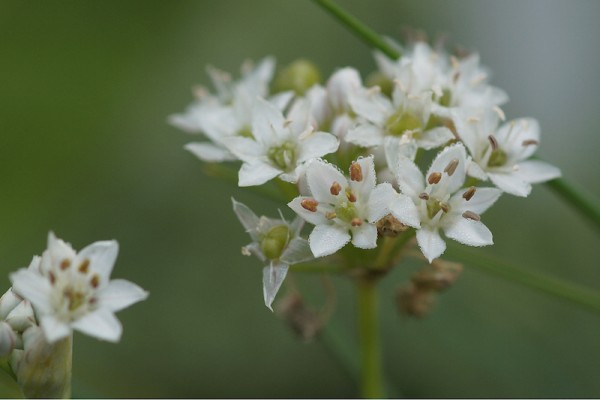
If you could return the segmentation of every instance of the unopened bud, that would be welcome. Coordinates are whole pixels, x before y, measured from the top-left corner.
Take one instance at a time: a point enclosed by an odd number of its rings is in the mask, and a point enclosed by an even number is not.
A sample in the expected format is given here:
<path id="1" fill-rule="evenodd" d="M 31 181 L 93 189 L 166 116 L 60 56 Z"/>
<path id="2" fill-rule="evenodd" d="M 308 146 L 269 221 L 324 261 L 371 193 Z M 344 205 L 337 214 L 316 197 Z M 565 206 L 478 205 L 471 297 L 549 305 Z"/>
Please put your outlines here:
<path id="1" fill-rule="evenodd" d="M 313 86 L 321 81 L 320 73 L 315 64 L 307 60 L 300 59 L 293 62 L 284 68 L 278 73 L 274 83 L 275 87 L 275 91 L 280 92 L 292 90 L 299 95 L 303 95 Z"/>
<path id="2" fill-rule="evenodd" d="M 8 315 L 19 303 L 23 301 L 23 299 L 15 293 L 13 291 L 11 287 L 0 299 L 0 320 L 5 319 Z"/>
<path id="3" fill-rule="evenodd" d="M 277 303 L 276 312 L 301 339 L 305 341 L 310 341 L 318 335 L 323 326 L 323 320 L 317 312 L 307 306 L 300 295 L 296 292 L 292 292 L 288 294 Z"/>
<path id="4" fill-rule="evenodd" d="M 8 356 L 12 351 L 15 347 L 17 340 L 17 335 L 8 323 L 4 321 L 0 321 L 0 358 Z"/>
<path id="5" fill-rule="evenodd" d="M 289 228 L 285 225 L 278 225 L 271 228 L 262 239 L 260 243 L 261 251 L 266 258 L 270 260 L 276 260 L 280 258 L 289 240 Z"/>
<path id="6" fill-rule="evenodd" d="M 435 293 L 428 291 L 422 291 L 417 289 L 413 284 L 409 284 L 409 286 L 400 288 L 397 293 L 396 298 L 396 302 L 398 309 L 401 314 L 407 315 L 412 317 L 421 318 L 428 314 L 434 305 L 435 303 Z"/>
<path id="7" fill-rule="evenodd" d="M 462 271 L 462 265 L 438 259 L 431 264 L 426 266 L 417 272 L 411 279 L 414 285 L 420 290 L 425 290 L 442 291 L 453 285 L 456 280 Z"/>

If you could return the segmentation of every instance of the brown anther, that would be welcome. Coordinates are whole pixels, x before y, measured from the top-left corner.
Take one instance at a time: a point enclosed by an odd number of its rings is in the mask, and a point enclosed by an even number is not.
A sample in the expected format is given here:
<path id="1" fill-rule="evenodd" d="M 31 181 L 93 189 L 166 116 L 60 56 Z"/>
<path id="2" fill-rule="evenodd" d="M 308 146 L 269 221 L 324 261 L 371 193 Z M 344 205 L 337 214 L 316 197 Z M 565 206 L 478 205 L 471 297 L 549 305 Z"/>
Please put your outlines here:
<path id="1" fill-rule="evenodd" d="M 439 205 L 442 210 L 444 213 L 448 213 L 449 211 L 449 205 L 447 203 L 443 202 L 439 202 Z"/>
<path id="2" fill-rule="evenodd" d="M 428 178 L 428 183 L 431 184 L 435 184 L 439 183 L 442 177 L 442 174 L 439 172 L 434 172 L 430 174 Z"/>
<path id="3" fill-rule="evenodd" d="M 356 162 L 352 162 L 351 166 L 350 167 L 350 177 L 352 181 L 361 182 L 363 179 L 363 175 L 361 165 Z"/>
<path id="4" fill-rule="evenodd" d="M 359 218 L 356 217 L 351 220 L 351 225 L 354 227 L 361 226 L 363 223 L 363 221 Z"/>
<path id="5" fill-rule="evenodd" d="M 331 220 L 336 218 L 337 216 L 335 212 L 331 211 L 332 212 L 327 212 L 325 215 L 328 220 Z"/>
<path id="6" fill-rule="evenodd" d="M 97 299 L 93 297 L 91 297 L 88 301 L 89 304 L 92 305 L 93 305 L 97 303 Z"/>
<path id="7" fill-rule="evenodd" d="M 459 160 L 458 159 L 454 159 L 450 161 L 444 170 L 449 176 L 452 176 L 456 170 L 459 164 Z"/>
<path id="8" fill-rule="evenodd" d="M 427 193 L 423 192 L 424 193 L 420 193 L 418 197 L 421 199 L 426 201 L 429 200 L 430 197 L 429 196 Z"/>
<path id="9" fill-rule="evenodd" d="M 60 264 L 60 268 L 61 270 L 65 270 L 70 267 L 71 263 L 72 262 L 68 259 L 64 259 Z"/>
<path id="10" fill-rule="evenodd" d="M 493 135 L 489 135 L 488 138 L 489 141 L 492 147 L 492 150 L 496 150 L 498 147 L 498 143 L 496 139 Z"/>
<path id="11" fill-rule="evenodd" d="M 49 277 L 50 282 L 53 286 L 56 280 L 54 273 L 51 271 L 50 271 L 48 277 L 49 275 Z"/>
<path id="12" fill-rule="evenodd" d="M 330 188 L 330 193 L 335 196 L 336 196 L 340 193 L 342 189 L 341 185 L 337 182 L 333 182 L 333 183 Z"/>
<path id="13" fill-rule="evenodd" d="M 462 197 L 467 201 L 468 201 L 472 198 L 476 191 L 476 188 L 473 186 L 471 186 L 467 191 L 463 193 Z"/>
<path id="14" fill-rule="evenodd" d="M 357 199 L 355 195 L 351 191 L 347 191 L 346 194 L 347 197 L 349 201 L 353 203 L 357 201 Z"/>
<path id="15" fill-rule="evenodd" d="M 453 75 L 453 81 L 455 84 L 458 80 L 460 76 L 460 72 L 458 71 L 456 71 Z"/>
<path id="16" fill-rule="evenodd" d="M 301 206 L 305 209 L 311 212 L 316 212 L 317 210 L 318 202 L 315 200 L 310 198 L 306 198 L 301 201 Z"/>
<path id="17" fill-rule="evenodd" d="M 524 140 L 522 143 L 523 146 L 536 145 L 537 145 L 540 143 L 536 140 L 531 139 L 527 140 Z"/>
<path id="18" fill-rule="evenodd" d="M 89 270 L 90 260 L 86 258 L 83 261 L 80 265 L 79 264 L 78 271 L 84 274 L 86 274 Z"/>
<path id="19" fill-rule="evenodd" d="M 462 215 L 464 218 L 469 219 L 476 221 L 480 221 L 480 217 L 477 213 L 470 211 L 465 211 Z"/>
<path id="20" fill-rule="evenodd" d="M 94 275 L 91 280 L 90 283 L 93 288 L 97 288 L 99 286 L 100 280 L 99 276 L 98 275 Z"/>

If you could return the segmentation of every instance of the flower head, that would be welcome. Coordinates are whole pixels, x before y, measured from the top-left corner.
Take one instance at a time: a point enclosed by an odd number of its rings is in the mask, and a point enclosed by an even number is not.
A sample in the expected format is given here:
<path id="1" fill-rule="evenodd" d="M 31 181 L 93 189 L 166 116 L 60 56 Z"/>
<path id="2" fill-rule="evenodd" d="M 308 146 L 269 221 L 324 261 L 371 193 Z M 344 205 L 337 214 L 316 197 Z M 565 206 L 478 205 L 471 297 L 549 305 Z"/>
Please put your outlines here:
<path id="1" fill-rule="evenodd" d="M 117 241 L 106 241 L 96 242 L 86 247 L 77 254 L 70 245 L 59 239 L 51 232 L 48 237 L 48 246 L 41 258 L 34 259 L 29 268 L 19 270 L 10 276 L 15 292 L 30 302 L 37 314 L 46 339 L 50 344 L 70 335 L 73 328 L 100 339 L 116 342 L 120 339 L 122 328 L 114 313 L 146 298 L 148 294 L 138 286 L 126 280 L 109 280 L 118 251 Z"/>

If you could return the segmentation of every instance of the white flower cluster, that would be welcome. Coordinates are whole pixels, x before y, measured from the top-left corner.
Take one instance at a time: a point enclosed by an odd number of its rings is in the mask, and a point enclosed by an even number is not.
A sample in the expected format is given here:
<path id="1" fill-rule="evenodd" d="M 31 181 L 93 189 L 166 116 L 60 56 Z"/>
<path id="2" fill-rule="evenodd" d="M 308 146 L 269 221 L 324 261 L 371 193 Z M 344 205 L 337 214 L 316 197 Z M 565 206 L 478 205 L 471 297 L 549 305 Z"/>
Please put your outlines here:
<path id="1" fill-rule="evenodd" d="M 505 118 L 500 106 L 508 100 L 506 93 L 488 83 L 489 73 L 480 63 L 478 55 L 454 56 L 420 41 L 401 50 L 403 56 L 395 61 L 376 53 L 376 84 L 365 84 L 359 73 L 351 67 L 338 69 L 323 86 L 315 84 L 300 91 L 273 91 L 271 83 L 275 67 L 272 58 L 263 59 L 256 67 L 244 64 L 241 80 L 233 81 L 228 74 L 209 68 L 209 73 L 217 92 L 214 96 L 204 89 L 198 91 L 198 99 L 183 114 L 173 115 L 169 121 L 188 132 L 203 134 L 207 141 L 189 144 L 185 147 L 206 162 L 241 161 L 238 186 L 261 185 L 275 178 L 297 184 L 298 196 L 287 204 L 305 221 L 315 226 L 307 240 L 314 258 L 334 254 L 350 242 L 359 249 L 375 249 L 379 238 L 378 223 L 385 219 L 415 230 L 419 247 L 429 262 L 441 256 L 446 247 L 441 231 L 449 238 L 470 246 L 492 245 L 492 234 L 479 217 L 504 193 L 525 197 L 530 193 L 532 184 L 560 177 L 560 169 L 530 158 L 540 143 L 540 125 L 529 117 L 501 123 Z M 270 262 L 264 279 L 265 301 L 269 307 L 290 264 L 306 261 L 300 223 L 256 217 L 246 206 L 234 201 L 234 210 L 255 242 L 244 250 Z M 421 164 L 423 157 L 433 161 L 426 171 Z M 347 176 L 340 170 L 348 168 Z"/>

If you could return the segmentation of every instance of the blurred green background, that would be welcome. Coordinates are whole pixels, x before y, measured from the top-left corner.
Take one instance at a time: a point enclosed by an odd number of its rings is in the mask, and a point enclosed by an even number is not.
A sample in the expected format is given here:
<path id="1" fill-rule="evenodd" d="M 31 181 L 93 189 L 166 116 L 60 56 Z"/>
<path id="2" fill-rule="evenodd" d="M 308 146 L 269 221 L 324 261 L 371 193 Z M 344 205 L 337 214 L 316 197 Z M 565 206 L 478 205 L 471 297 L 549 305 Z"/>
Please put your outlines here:
<path id="1" fill-rule="evenodd" d="M 260 262 L 240 256 L 239 248 L 249 241 L 230 208 L 231 195 L 269 215 L 286 206 L 261 201 L 255 194 L 202 175 L 202 163 L 181 147 L 193 138 L 166 124 L 167 115 L 181 111 L 192 99 L 190 86 L 209 83 L 204 68 L 208 63 L 237 74 L 242 60 L 274 54 L 281 66 L 301 57 L 313 60 L 327 76 L 337 68 L 352 64 L 365 75 L 375 67 L 370 50 L 308 0 L 98 1 L 1 1 L 0 6 L 0 291 L 9 287 L 8 273 L 28 264 L 32 256 L 44 250 L 49 229 L 78 249 L 96 240 L 117 239 L 122 247 L 113 276 L 132 280 L 151 292 L 148 300 L 118 314 L 125 331 L 120 345 L 103 343 L 76 333 L 74 355 L 74 395 L 81 397 L 351 397 L 357 394 L 356 383 L 322 341 L 306 345 L 295 339 L 289 329 L 262 305 Z M 415 269 L 396 269 L 381 287 L 385 365 L 390 378 L 406 397 L 600 397 L 600 316 L 467 267 L 457 285 L 442 297 L 437 309 L 422 322 L 399 317 L 392 303 L 395 287 Z M 508 117 L 533 116 L 540 120 L 544 138 L 539 155 L 561 167 L 565 176 L 600 199 L 598 106 L 600 102 L 599 76 L 600 1 L 444 1 L 338 0 L 341 5 L 384 34 L 399 38 L 403 27 L 421 28 L 431 35 L 448 34 L 451 43 L 478 50 L 494 74 L 492 83 L 506 90 L 512 99 L 505 108 Z M 588 223 L 541 185 L 525 200 L 505 195 L 484 219 L 494 233 L 495 247 L 480 250 L 532 270 L 541 271 L 600 290 L 599 235 Z M 335 279 L 340 294 L 333 323 L 354 342 L 354 300 L 350 281 Z M 300 280 L 304 288 L 318 295 L 321 287 L 317 276 Z"/>

